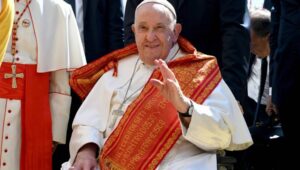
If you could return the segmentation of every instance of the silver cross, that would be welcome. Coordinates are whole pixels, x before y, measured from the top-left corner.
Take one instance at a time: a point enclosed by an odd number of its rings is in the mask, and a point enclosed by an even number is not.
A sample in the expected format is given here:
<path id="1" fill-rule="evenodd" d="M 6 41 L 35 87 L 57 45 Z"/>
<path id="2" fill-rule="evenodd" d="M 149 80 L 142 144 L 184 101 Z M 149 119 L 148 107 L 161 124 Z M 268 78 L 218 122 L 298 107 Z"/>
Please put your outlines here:
<path id="1" fill-rule="evenodd" d="M 118 109 L 113 111 L 112 114 L 113 118 L 112 116 L 112 120 L 109 127 L 112 128 L 113 128 L 116 122 L 118 117 L 122 116 L 124 113 L 125 112 L 121 110 L 121 108 Z"/>

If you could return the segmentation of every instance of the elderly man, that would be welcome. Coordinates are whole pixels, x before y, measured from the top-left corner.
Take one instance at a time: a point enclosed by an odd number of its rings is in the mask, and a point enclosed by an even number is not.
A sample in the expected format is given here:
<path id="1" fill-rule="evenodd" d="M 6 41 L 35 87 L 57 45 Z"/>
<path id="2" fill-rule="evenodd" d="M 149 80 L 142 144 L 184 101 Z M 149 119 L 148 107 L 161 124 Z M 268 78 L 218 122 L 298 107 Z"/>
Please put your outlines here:
<path id="1" fill-rule="evenodd" d="M 176 14 L 174 9 L 168 1 L 162 0 L 145 0 L 136 9 L 135 22 L 132 28 L 135 34 L 136 44 L 114 52 L 87 66 L 75 71 L 71 81 L 75 90 L 83 97 L 92 86 L 90 82 L 101 76 L 87 97 L 78 112 L 73 123 L 73 132 L 70 144 L 71 159 L 63 165 L 63 170 L 72 169 L 80 170 L 98 168 L 97 157 L 99 152 L 99 163 L 100 169 L 197 169 L 212 170 L 216 169 L 216 150 L 221 149 L 237 150 L 246 148 L 252 144 L 252 140 L 238 105 L 231 92 L 222 79 L 215 58 L 198 52 L 190 43 L 183 39 L 178 37 L 181 30 L 181 25 L 176 23 Z M 92 79 L 86 79 L 89 75 Z"/>
<path id="2" fill-rule="evenodd" d="M 244 101 L 247 94 L 246 88 L 247 82 L 247 69 L 250 55 L 249 42 L 249 21 L 248 12 L 246 6 L 246 0 L 168 0 L 174 7 L 177 13 L 177 22 L 183 25 L 181 35 L 186 38 L 201 52 L 215 56 L 217 60 L 224 80 L 232 91 L 236 99 L 242 104 Z M 130 28 L 134 21 L 134 14 L 136 6 L 144 0 L 127 0 L 124 20 L 125 44 L 134 42 L 134 35 Z"/>
<path id="3" fill-rule="evenodd" d="M 5 53 L 5 52 L 10 35 L 13 22 L 14 15 L 14 5 L 12 0 L 0 0 L 0 67 Z"/>

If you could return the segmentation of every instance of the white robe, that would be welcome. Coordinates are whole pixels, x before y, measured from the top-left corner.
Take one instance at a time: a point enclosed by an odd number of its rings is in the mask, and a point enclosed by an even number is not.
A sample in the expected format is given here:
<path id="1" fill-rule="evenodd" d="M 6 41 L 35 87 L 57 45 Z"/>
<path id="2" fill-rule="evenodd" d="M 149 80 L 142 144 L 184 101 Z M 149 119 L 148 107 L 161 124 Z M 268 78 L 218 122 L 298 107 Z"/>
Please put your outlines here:
<path id="1" fill-rule="evenodd" d="M 210 170 L 217 170 L 216 157 L 215 151 L 219 149 L 239 150 L 244 149 L 252 144 L 252 140 L 242 114 L 234 97 L 224 81 L 222 80 L 202 105 L 194 103 L 194 109 L 191 122 L 188 130 L 182 125 L 182 135 L 160 164 L 157 169 L 161 170 L 166 169 L 180 169 L 189 170 L 193 169 Z M 112 70 L 104 74 L 96 84 L 90 93 L 87 97 L 77 113 L 73 123 L 73 131 L 70 146 L 70 152 L 71 156 L 69 161 L 63 164 L 62 169 L 68 170 L 69 166 L 73 163 L 77 153 L 80 148 L 87 143 L 93 143 L 97 144 L 99 148 L 103 147 L 106 140 L 118 123 L 121 118 L 120 116 L 113 128 L 109 128 L 112 121 L 112 111 L 119 107 L 123 100 L 138 57 L 137 55 L 133 55 L 120 61 L 118 67 L 118 77 L 112 77 Z M 153 72 L 153 67 L 145 65 L 140 61 L 138 61 L 137 70 L 133 78 L 127 97 L 132 96 L 127 101 L 122 109 L 126 110 L 127 106 L 138 96 L 141 91 L 140 87 L 144 86 Z M 168 56 L 167 61 L 173 57 L 177 50 L 179 45 L 175 45 Z M 184 55 L 180 50 L 176 57 Z"/>
<path id="2" fill-rule="evenodd" d="M 18 52 L 15 59 L 16 63 L 25 64 L 37 64 L 38 68 L 37 72 L 50 72 L 50 88 L 49 95 L 52 118 L 52 130 L 53 140 L 64 144 L 66 140 L 67 125 L 69 118 L 70 107 L 71 101 L 69 81 L 69 74 L 68 70 L 82 66 L 86 63 L 84 53 L 74 15 L 70 6 L 61 0 L 33 0 L 30 6 L 30 10 L 27 10 L 22 17 L 17 32 L 18 39 L 16 46 Z M 12 100 L 4 98 L 0 98 L 0 123 L 1 128 L 0 133 L 0 170 L 19 170 L 21 138 L 21 100 Z M 11 42 L 9 42 L 7 50 L 3 62 L 12 62 L 11 47 Z M 15 1 L 15 10 L 20 12 L 24 9 L 26 1 L 20 0 L 19 2 Z M 29 27 L 25 27 L 21 24 L 26 18 L 30 23 Z M 50 27 L 46 29 L 41 28 L 45 26 Z"/>

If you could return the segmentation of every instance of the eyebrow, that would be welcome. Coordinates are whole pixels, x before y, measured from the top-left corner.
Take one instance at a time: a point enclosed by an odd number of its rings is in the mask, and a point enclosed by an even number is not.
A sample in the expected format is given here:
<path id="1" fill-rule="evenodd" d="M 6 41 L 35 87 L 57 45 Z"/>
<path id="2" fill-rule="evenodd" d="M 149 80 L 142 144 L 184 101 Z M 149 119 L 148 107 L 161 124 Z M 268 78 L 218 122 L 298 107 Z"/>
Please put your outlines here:
<path id="1" fill-rule="evenodd" d="M 138 25 L 147 25 L 147 22 L 143 21 L 142 21 L 138 23 L 136 24 Z M 164 26 L 167 25 L 161 22 L 158 23 L 154 25 L 157 26 Z"/>

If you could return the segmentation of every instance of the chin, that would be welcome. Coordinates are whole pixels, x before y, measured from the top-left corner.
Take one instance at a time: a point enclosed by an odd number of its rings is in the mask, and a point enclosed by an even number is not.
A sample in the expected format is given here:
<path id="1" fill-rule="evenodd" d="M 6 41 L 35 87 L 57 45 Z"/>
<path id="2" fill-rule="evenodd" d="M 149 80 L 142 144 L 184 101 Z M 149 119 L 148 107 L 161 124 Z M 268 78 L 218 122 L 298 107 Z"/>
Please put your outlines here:
<path id="1" fill-rule="evenodd" d="M 144 61 L 143 62 L 147 65 L 156 65 L 154 63 L 155 59 L 148 59 Z"/>
<path id="2" fill-rule="evenodd" d="M 154 61 L 157 59 L 159 59 L 159 57 L 153 57 L 153 55 L 149 56 L 151 55 L 147 55 L 145 56 L 140 56 L 140 58 L 143 62 L 144 63 L 148 65 L 154 65 Z"/>

